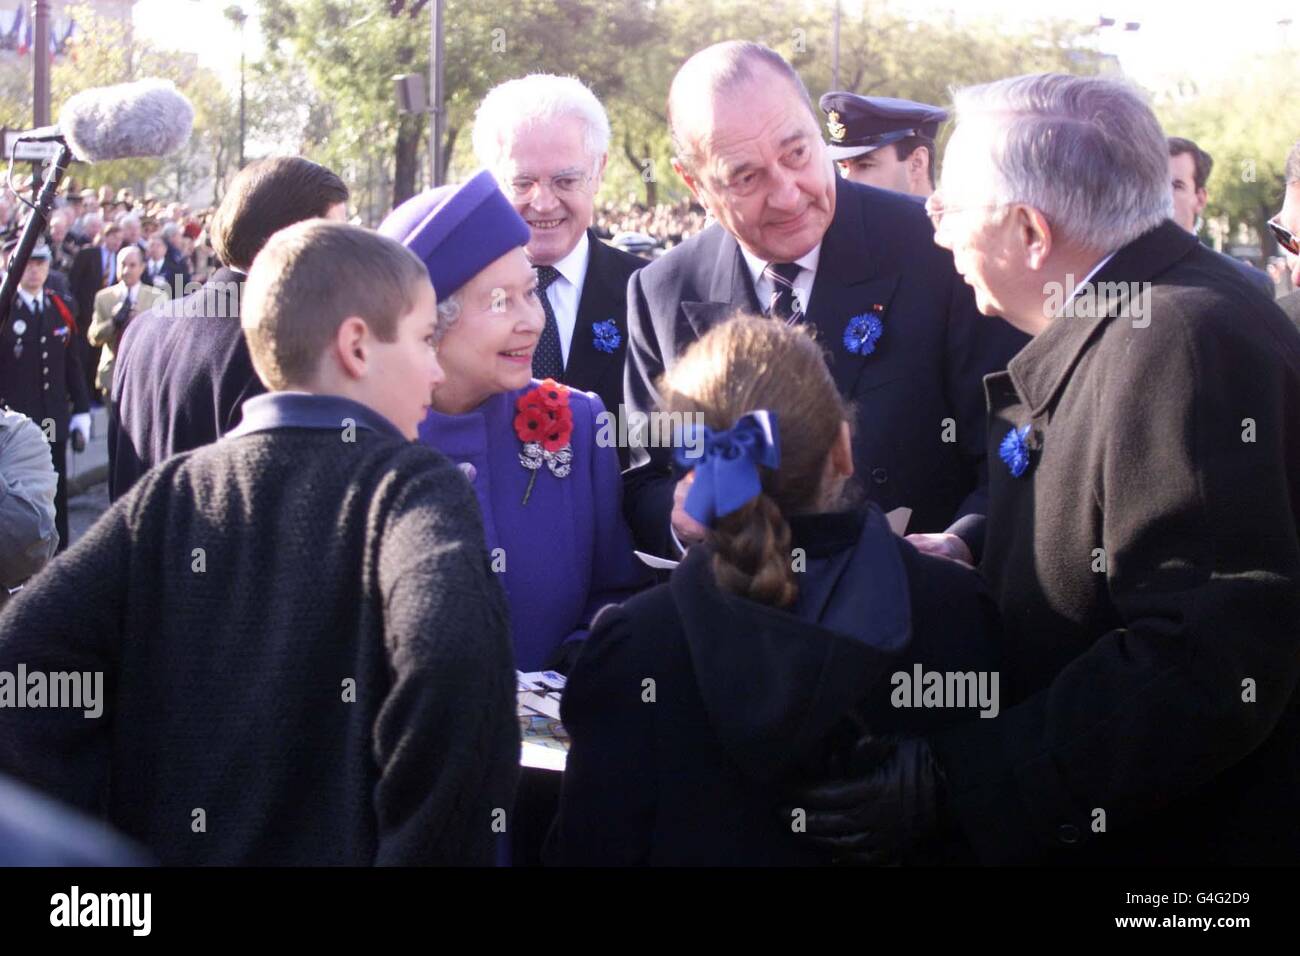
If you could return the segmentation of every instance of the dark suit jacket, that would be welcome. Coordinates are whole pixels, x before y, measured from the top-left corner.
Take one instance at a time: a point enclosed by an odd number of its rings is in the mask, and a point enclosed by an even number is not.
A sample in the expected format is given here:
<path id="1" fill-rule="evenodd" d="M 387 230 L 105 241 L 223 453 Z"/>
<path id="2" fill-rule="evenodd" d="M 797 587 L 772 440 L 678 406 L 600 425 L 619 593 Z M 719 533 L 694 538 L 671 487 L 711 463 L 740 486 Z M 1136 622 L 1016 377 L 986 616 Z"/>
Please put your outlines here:
<path id="1" fill-rule="evenodd" d="M 942 531 L 958 519 L 984 514 L 985 454 L 981 376 L 1002 367 L 1028 339 L 1001 319 L 979 316 L 970 290 L 955 272 L 950 254 L 934 244 L 933 230 L 918 199 L 837 179 L 836 212 L 825 236 L 806 314 L 827 350 L 834 381 L 859 414 L 854 444 L 857 481 L 885 511 L 904 505 L 914 510 L 908 531 Z M 660 403 L 654 382 L 703 332 L 739 311 L 760 312 L 739 243 L 717 223 L 634 274 L 628 288 L 629 343 L 625 391 L 628 408 L 648 413 Z M 633 449 L 624 504 L 639 548 L 671 556 L 670 519 L 673 482 L 669 472 L 670 448 Z M 872 355 L 851 354 L 842 343 L 849 320 L 866 312 L 880 316 L 884 329 Z M 981 518 L 972 517 L 957 528 L 977 554 Z"/>
<path id="2" fill-rule="evenodd" d="M 104 286 L 102 255 L 102 248 L 99 244 L 84 247 L 75 255 L 68 277 L 69 284 L 73 297 L 77 303 L 78 321 L 83 334 L 88 327 L 93 316 L 93 306 L 95 297 Z"/>
<path id="3" fill-rule="evenodd" d="M 648 261 L 605 244 L 592 230 L 588 230 L 589 244 L 589 259 L 563 382 L 573 388 L 598 393 L 610 414 L 617 414 L 623 401 L 623 380 L 627 341 L 626 289 L 631 274 L 646 265 Z M 593 325 L 613 319 L 618 331 L 617 344 L 612 352 L 606 352 L 597 347 Z M 626 449 L 620 448 L 620 459 L 626 467 Z"/>
<path id="4" fill-rule="evenodd" d="M 117 428 L 110 427 L 109 439 L 115 451 L 108 491 L 114 500 L 124 494 L 145 471 L 175 454 L 214 442 L 240 422 L 243 400 L 266 391 L 254 370 L 240 327 L 239 308 L 243 274 L 224 267 L 216 272 L 202 290 L 132 320 L 118 347 L 112 393 Z"/>
<path id="5" fill-rule="evenodd" d="M 780 804 L 791 783 L 829 772 L 826 758 L 844 741 L 856 739 L 855 718 L 882 733 L 912 733 L 975 717 L 977 710 L 897 708 L 891 705 L 891 673 L 921 664 L 925 670 L 979 671 L 997 667 L 992 644 L 995 614 L 977 575 L 954 562 L 921 554 L 890 531 L 883 516 L 874 508 L 868 517 L 842 513 L 792 518 L 793 541 L 808 554 L 797 603 L 787 610 L 763 605 L 718 589 L 707 548 L 691 548 L 669 582 L 601 612 L 570 676 L 561 704 L 563 722 L 572 739 L 554 840 L 557 862 L 584 865 L 803 865 L 829 863 L 828 855 L 783 824 Z M 645 680 L 654 680 L 655 700 L 647 702 Z"/>
<path id="6" fill-rule="evenodd" d="M 1200 865 L 1297 862 L 1300 853 L 1300 537 L 1300 333 L 1240 272 L 1169 220 L 1121 249 L 1097 275 L 1096 282 L 1151 282 L 1150 309 L 1145 317 L 1057 318 L 998 374 L 989 376 L 990 507 L 982 568 L 1003 617 L 1006 705 L 996 719 L 980 720 L 937 737 L 935 743 L 963 827 L 985 861 Z M 1029 469 L 1016 479 L 998 457 L 998 445 L 1011 429 L 1031 425 Z"/>

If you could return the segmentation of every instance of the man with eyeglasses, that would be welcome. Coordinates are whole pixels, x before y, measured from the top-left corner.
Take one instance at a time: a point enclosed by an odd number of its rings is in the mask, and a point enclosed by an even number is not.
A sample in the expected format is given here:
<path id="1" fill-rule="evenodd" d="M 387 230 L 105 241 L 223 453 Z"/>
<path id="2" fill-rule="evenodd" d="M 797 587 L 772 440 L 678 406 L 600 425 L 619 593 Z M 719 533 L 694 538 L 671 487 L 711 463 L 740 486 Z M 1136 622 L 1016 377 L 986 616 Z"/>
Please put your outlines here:
<path id="1" fill-rule="evenodd" d="M 855 774 L 793 795 L 792 804 L 805 810 L 805 833 L 846 860 L 879 863 L 912 859 L 937 840 L 963 836 L 983 864 L 1184 865 L 1295 864 L 1300 858 L 1300 690 L 1300 336 L 1267 297 L 1240 279 L 1231 265 L 1172 220 L 1165 137 L 1143 95 L 1125 82 L 1099 77 L 1040 73 L 956 91 L 955 126 L 931 209 L 939 220 L 935 241 L 951 251 L 985 315 L 999 314 L 1034 337 L 1002 372 L 986 377 L 990 466 L 988 525 L 981 571 L 1001 615 L 1000 711 L 900 740 L 862 740 Z"/>
<path id="2" fill-rule="evenodd" d="M 986 485 L 982 376 L 1003 367 L 1026 339 L 1000 319 L 980 317 L 947 252 L 937 249 L 919 198 L 860 185 L 838 176 L 821 137 L 820 123 L 798 73 L 777 53 L 762 44 L 732 41 L 705 48 L 686 61 L 673 80 L 668 104 L 675 170 L 717 222 L 635 274 L 628 287 L 629 345 L 625 394 L 633 412 L 650 413 L 660 405 L 656 382 L 706 330 L 741 310 L 816 329 L 841 394 L 856 408 L 855 471 L 858 487 L 882 509 L 910 508 L 914 545 L 970 564 L 979 553 Z M 675 480 L 671 470 L 671 445 L 657 431 L 632 452 L 632 466 L 625 475 L 625 511 L 641 550 L 673 558 L 706 532 L 682 507 L 690 478 Z"/>
<path id="3" fill-rule="evenodd" d="M 646 264 L 645 260 L 603 243 L 592 229 L 595 197 L 599 191 L 608 156 L 610 128 L 606 113 L 594 94 L 578 79 L 547 74 L 534 74 L 502 83 L 487 94 L 476 113 L 472 142 L 479 162 L 494 172 L 504 191 L 532 230 L 525 253 L 538 275 L 538 294 L 547 320 L 532 356 L 533 376 L 539 379 L 551 378 L 581 390 L 597 393 L 610 413 L 617 413 L 623 400 L 623 364 L 626 352 L 626 289 L 629 275 Z M 620 460 L 626 465 L 626 449 L 620 448 Z"/>
<path id="4" fill-rule="evenodd" d="M 1269 223 L 1270 230 L 1286 255 L 1287 267 L 1290 271 L 1292 284 L 1295 290 L 1278 300 L 1278 304 L 1300 329 L 1300 140 L 1290 150 L 1285 166 L 1286 188 L 1282 209 Z"/>

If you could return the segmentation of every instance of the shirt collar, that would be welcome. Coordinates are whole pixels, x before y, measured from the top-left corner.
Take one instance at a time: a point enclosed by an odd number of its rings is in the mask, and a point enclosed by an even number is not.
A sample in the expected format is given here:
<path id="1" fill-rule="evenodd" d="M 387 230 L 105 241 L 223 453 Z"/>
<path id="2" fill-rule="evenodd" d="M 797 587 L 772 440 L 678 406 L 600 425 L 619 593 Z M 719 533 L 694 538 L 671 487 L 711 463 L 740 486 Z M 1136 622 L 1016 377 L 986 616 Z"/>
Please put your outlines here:
<path id="1" fill-rule="evenodd" d="M 22 300 L 29 310 L 34 312 L 36 311 L 35 304 L 41 300 L 42 296 L 39 292 L 35 297 L 21 287 L 17 290 Z"/>
<path id="2" fill-rule="evenodd" d="M 565 256 L 552 265 L 563 278 L 576 287 L 581 285 L 586 273 L 589 259 L 590 247 L 588 233 L 584 230 L 574 248 Z"/>
<path id="3" fill-rule="evenodd" d="M 754 288 L 756 289 L 765 269 L 770 263 L 754 255 L 743 246 L 738 244 L 750 273 Z M 809 252 L 794 262 L 802 268 L 815 273 L 818 266 L 822 243 L 820 240 Z"/>
<path id="4" fill-rule="evenodd" d="M 243 402 L 241 423 L 224 437 L 231 438 L 257 432 L 283 428 L 303 428 L 336 431 L 345 427 L 349 419 L 358 427 L 405 440 L 405 436 L 387 418 L 365 405 L 341 396 L 289 391 L 279 391 L 256 396 Z"/>

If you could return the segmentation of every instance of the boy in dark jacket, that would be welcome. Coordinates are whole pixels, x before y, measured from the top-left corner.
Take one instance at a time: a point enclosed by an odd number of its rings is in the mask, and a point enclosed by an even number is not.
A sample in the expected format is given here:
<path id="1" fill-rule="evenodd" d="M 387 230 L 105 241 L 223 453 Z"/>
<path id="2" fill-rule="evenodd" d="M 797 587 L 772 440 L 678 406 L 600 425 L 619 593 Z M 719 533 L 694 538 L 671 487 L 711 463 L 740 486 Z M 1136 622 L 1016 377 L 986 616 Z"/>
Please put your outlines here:
<path id="1" fill-rule="evenodd" d="M 42 709 L 0 707 L 0 768 L 76 806 L 99 813 L 167 864 L 489 864 L 493 857 L 494 829 L 510 805 L 519 761 L 511 653 L 503 592 L 491 573 L 472 491 L 460 471 L 441 454 L 410 441 L 442 376 L 434 352 L 436 301 L 423 264 L 396 242 L 350 226 L 315 219 L 282 231 L 257 256 L 244 293 L 243 328 L 257 372 L 271 391 L 247 402 L 241 427 L 216 444 L 174 457 L 152 471 L 0 615 L 0 672 L 80 673 L 84 699 Z"/>

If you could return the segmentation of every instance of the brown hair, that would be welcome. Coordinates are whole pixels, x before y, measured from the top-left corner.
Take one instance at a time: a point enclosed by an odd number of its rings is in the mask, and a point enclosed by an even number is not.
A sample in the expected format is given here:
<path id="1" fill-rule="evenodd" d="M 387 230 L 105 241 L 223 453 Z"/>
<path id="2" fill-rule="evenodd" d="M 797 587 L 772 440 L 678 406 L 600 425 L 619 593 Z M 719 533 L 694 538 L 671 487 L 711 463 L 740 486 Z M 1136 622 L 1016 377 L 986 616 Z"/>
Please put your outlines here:
<path id="1" fill-rule="evenodd" d="M 1171 158 L 1186 154 L 1191 154 L 1193 161 L 1193 183 L 1195 191 L 1205 189 L 1213 167 L 1213 158 L 1192 140 L 1180 137 L 1168 137 L 1169 154 Z"/>
<path id="2" fill-rule="evenodd" d="M 276 233 L 254 260 L 244 287 L 241 322 L 255 370 L 269 389 L 278 391 L 307 385 L 315 375 L 322 355 L 343 321 L 353 316 L 363 318 L 380 341 L 394 342 L 400 318 L 413 311 L 420 286 L 430 287 L 426 266 L 412 253 L 396 241 L 363 228 L 315 218 Z M 358 274 L 367 277 L 363 284 L 356 281 Z"/>
<path id="3" fill-rule="evenodd" d="M 335 205 L 348 200 L 349 192 L 342 180 L 329 169 L 300 157 L 275 157 L 250 164 L 234 178 L 211 222 L 212 243 L 219 258 L 226 265 L 245 272 L 270 237 L 283 228 L 306 219 L 322 217 Z"/>
<path id="4" fill-rule="evenodd" d="M 741 315 L 715 327 L 690 346 L 661 382 L 664 408 L 717 430 L 728 429 L 747 412 L 763 408 L 776 415 L 780 446 L 780 464 L 776 470 L 760 468 L 763 493 L 734 513 L 719 519 L 711 530 L 714 575 L 722 589 L 768 605 L 787 606 L 795 600 L 798 590 L 792 564 L 787 516 L 818 509 L 826 460 L 844 422 L 852 417 L 833 380 L 822 351 L 807 329 L 759 317 Z"/>

